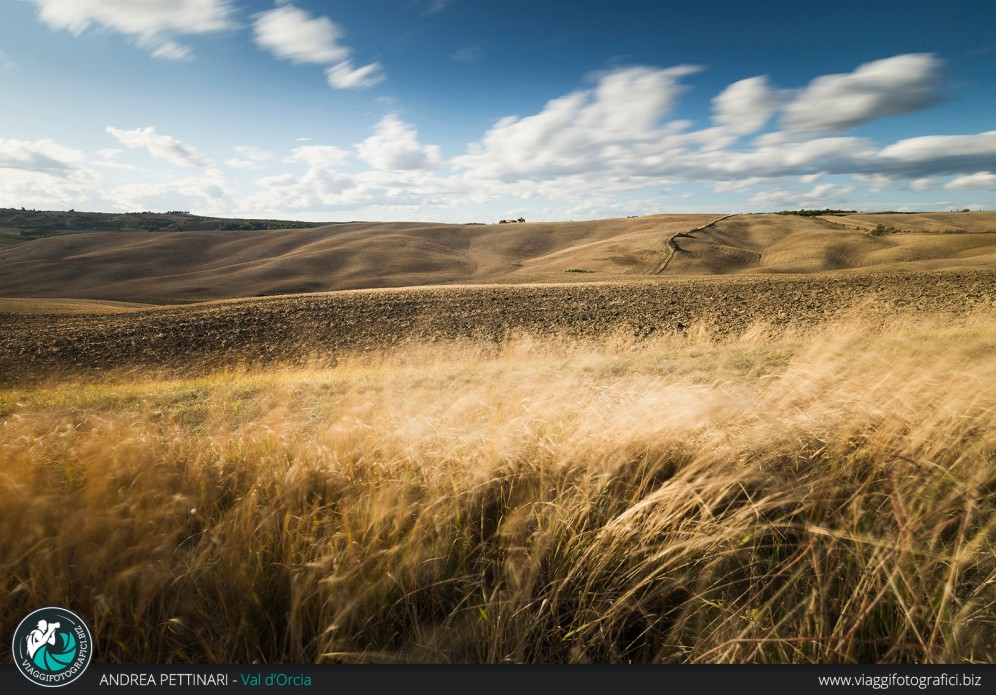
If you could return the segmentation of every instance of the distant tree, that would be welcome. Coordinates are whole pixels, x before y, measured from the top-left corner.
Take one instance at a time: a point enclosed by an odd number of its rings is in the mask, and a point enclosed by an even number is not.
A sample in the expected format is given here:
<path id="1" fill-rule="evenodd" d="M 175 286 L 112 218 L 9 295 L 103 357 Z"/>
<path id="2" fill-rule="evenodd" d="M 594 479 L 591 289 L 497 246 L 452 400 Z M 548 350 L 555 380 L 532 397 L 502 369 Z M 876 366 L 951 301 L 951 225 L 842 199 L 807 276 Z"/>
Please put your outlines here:
<path id="1" fill-rule="evenodd" d="M 779 211 L 775 214 L 784 215 L 793 215 L 807 217 L 826 215 L 834 215 L 854 213 L 854 210 L 838 210 L 834 209 L 812 210 L 805 209 L 801 210 L 785 210 Z"/>
<path id="2" fill-rule="evenodd" d="M 876 236 L 880 236 L 897 233 L 897 231 L 894 227 L 890 226 L 886 226 L 880 223 L 871 231 L 872 235 Z"/>

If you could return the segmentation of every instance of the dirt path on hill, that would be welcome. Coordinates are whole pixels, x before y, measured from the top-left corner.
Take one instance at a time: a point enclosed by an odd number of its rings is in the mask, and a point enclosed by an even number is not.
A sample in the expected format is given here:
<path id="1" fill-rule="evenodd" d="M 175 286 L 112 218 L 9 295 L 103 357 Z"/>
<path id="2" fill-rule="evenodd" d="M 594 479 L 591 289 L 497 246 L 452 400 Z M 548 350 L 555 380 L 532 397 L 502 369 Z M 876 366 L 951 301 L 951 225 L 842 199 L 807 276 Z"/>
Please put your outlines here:
<path id="1" fill-rule="evenodd" d="M 678 237 L 683 236 L 690 236 L 692 233 L 703 230 L 723 220 L 736 216 L 736 214 L 727 214 L 711 221 L 708 223 L 687 231 L 679 232 L 671 235 L 666 241 L 669 252 L 665 260 L 653 273 L 655 276 L 661 274 L 667 267 L 673 258 L 678 248 L 674 240 Z"/>

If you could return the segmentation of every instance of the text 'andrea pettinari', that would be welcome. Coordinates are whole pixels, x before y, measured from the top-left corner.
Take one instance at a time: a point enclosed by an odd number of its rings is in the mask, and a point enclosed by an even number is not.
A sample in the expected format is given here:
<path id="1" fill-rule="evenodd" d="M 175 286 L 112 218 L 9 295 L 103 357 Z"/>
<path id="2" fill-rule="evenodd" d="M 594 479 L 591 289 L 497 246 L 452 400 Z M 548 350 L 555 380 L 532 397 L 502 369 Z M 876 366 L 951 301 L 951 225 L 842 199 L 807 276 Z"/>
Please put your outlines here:
<path id="1" fill-rule="evenodd" d="M 231 682 L 228 674 L 222 673 L 209 673 L 205 674 L 197 673 L 110 673 L 100 674 L 99 686 L 148 686 L 152 687 L 163 686 L 167 687 L 190 686 L 228 686 Z"/>

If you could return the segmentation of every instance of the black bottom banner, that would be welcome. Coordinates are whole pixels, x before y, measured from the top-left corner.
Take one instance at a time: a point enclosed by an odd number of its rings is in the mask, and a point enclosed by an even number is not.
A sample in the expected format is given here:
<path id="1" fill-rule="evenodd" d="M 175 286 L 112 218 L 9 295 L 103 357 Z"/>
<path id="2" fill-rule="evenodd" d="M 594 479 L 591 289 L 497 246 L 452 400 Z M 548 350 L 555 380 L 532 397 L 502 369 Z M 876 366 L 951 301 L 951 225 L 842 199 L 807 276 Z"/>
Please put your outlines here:
<path id="1" fill-rule="evenodd" d="M 65 686 L 65 691 L 77 694 L 175 692 L 204 694 L 273 692 L 300 693 L 334 692 L 343 694 L 422 693 L 481 695 L 528 695 L 532 693 L 581 695 L 589 693 L 636 693 L 646 695 L 673 693 L 748 693 L 781 694 L 890 691 L 907 692 L 957 692 L 973 695 L 995 692 L 996 665 L 906 666 L 864 665 L 792 666 L 788 665 L 672 666 L 623 666 L 545 665 L 541 666 L 427 665 L 362 665 L 295 666 L 291 665 L 208 666 L 157 666 L 92 664 L 78 679 Z M 28 680 L 11 665 L 0 666 L 0 694 L 39 693 L 42 686 Z"/>

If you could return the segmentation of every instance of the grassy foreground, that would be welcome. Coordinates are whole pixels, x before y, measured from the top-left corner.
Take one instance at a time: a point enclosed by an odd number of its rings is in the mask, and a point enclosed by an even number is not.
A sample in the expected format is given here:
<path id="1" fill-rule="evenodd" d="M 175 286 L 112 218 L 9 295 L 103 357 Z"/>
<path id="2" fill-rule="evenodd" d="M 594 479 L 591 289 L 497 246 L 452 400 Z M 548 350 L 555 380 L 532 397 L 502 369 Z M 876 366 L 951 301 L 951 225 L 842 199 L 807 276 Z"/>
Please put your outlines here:
<path id="1" fill-rule="evenodd" d="M 139 374 L 95 383 L 65 379 L 38 388 L 0 390 L 0 623 L 8 633 L 29 610 L 54 603 L 78 611 L 93 628 L 97 659 L 110 662 L 393 661 L 468 662 L 987 662 L 996 660 L 996 320 L 979 315 L 959 322 L 838 323 L 815 334 L 769 336 L 762 327 L 722 340 L 699 331 L 639 341 L 622 337 L 589 344 L 523 337 L 502 345 L 467 343 L 407 347 L 340 360 L 334 367 L 223 373 L 186 381 Z"/>

